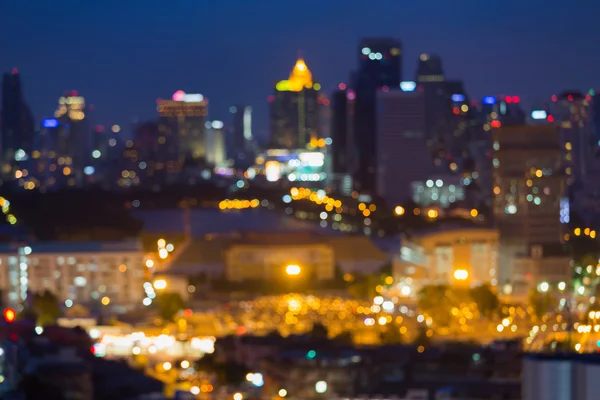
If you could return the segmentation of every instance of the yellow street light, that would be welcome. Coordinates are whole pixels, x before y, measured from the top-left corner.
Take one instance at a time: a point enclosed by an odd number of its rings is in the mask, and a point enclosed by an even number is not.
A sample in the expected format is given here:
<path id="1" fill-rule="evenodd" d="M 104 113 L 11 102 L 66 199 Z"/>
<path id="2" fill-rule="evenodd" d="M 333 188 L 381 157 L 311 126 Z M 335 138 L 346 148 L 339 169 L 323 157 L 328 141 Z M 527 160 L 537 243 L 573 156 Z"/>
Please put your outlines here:
<path id="1" fill-rule="evenodd" d="M 278 392 L 279 397 L 286 397 L 287 395 L 287 390 L 283 389 L 280 389 Z"/>
<path id="2" fill-rule="evenodd" d="M 160 248 L 164 248 L 166 245 L 166 240 L 161 238 L 157 242 L 158 247 Z"/>
<path id="3" fill-rule="evenodd" d="M 170 362 L 164 362 L 162 366 L 165 371 L 169 371 L 172 367 L 172 366 Z"/>
<path id="4" fill-rule="evenodd" d="M 233 395 L 233 400 L 241 400 L 243 399 L 243 395 L 242 394 L 238 392 Z"/>
<path id="5" fill-rule="evenodd" d="M 467 270 L 461 269 L 457 269 L 459 270 L 455 270 L 454 274 L 454 278 L 457 280 L 461 280 L 462 281 L 467 280 L 469 274 Z"/>
<path id="6" fill-rule="evenodd" d="M 158 290 L 162 290 L 166 288 L 167 287 L 167 283 L 166 280 L 162 279 L 159 279 L 153 282 L 155 283 L 153 284 L 154 288 Z"/>
<path id="7" fill-rule="evenodd" d="M 167 249 L 163 248 L 162 247 L 159 251 L 159 256 L 161 259 L 165 259 L 167 258 L 169 253 Z"/>
<path id="8" fill-rule="evenodd" d="M 105 306 L 106 306 L 110 304 L 110 298 L 105 296 L 101 299 L 101 303 Z"/>
<path id="9" fill-rule="evenodd" d="M 150 259 L 148 259 L 145 264 L 147 268 L 152 268 L 154 265 L 154 261 Z"/>
<path id="10" fill-rule="evenodd" d="M 397 216 L 401 216 L 405 213 L 405 209 L 401 206 L 396 206 L 394 210 L 394 211 Z"/>
<path id="11" fill-rule="evenodd" d="M 291 264 L 286 267 L 286 274 L 292 276 L 296 276 L 300 274 L 301 270 L 300 266 L 295 264 Z"/>

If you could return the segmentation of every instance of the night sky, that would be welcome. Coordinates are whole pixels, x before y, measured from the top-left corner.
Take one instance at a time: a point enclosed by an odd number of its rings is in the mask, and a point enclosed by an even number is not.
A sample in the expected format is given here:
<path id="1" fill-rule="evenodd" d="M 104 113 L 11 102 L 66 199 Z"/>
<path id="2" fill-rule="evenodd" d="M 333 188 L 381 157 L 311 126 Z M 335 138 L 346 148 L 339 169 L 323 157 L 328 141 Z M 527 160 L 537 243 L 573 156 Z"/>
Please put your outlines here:
<path id="1" fill-rule="evenodd" d="M 479 0 L 431 0 L 419 1 L 397 0 L 250 0 L 108 0 L 94 1 L 2 0 L 0 4 L 0 71 L 7 72 L 16 66 L 21 72 L 27 100 L 38 120 L 53 113 L 59 96 L 66 90 L 77 89 L 95 109 L 93 124 L 121 124 L 126 131 L 133 121 L 155 117 L 155 98 L 168 97 L 179 88 L 189 93 L 201 93 L 208 97 L 210 118 L 229 121 L 228 106 L 237 103 L 251 105 L 255 110 L 255 134 L 263 136 L 267 130 L 268 110 L 266 100 L 276 80 L 287 78 L 300 49 L 315 78 L 322 83 L 327 93 L 340 82 L 347 81 L 349 72 L 356 64 L 358 39 L 365 36 L 393 36 L 403 41 L 405 80 L 413 80 L 418 54 L 425 52 L 441 54 L 447 77 L 463 79 L 472 98 L 495 94 L 519 95 L 529 104 L 544 100 L 561 89 L 600 87 L 600 62 L 598 17 L 600 8 L 599 0 L 508 0 L 490 2 Z"/>

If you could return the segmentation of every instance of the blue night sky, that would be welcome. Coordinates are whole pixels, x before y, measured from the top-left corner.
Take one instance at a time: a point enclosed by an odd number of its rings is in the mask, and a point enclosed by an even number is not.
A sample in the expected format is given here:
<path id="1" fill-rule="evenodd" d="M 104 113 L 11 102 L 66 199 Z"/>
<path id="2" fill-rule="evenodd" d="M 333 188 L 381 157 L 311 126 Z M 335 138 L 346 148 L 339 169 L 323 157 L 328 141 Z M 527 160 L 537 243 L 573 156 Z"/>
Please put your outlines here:
<path id="1" fill-rule="evenodd" d="M 229 121 L 228 106 L 237 103 L 251 105 L 255 110 L 255 134 L 263 136 L 267 130 L 268 109 L 266 101 L 275 81 L 287 77 L 300 49 L 312 73 L 328 93 L 338 82 L 347 81 L 349 71 L 356 67 L 358 39 L 364 36 L 392 36 L 402 40 L 404 48 L 404 80 L 413 80 L 418 54 L 425 52 L 441 54 L 447 76 L 464 80 L 468 93 L 473 97 L 495 94 L 520 95 L 528 105 L 543 100 L 561 89 L 600 87 L 600 62 L 598 20 L 600 2 L 596 0 L 505 0 L 501 2 L 476 0 L 438 0 L 416 1 L 394 0 L 173 0 L 112 0 L 90 1 L 2 0 L 0 19 L 0 71 L 9 71 L 16 66 L 21 72 L 27 100 L 38 120 L 53 113 L 59 96 L 66 90 L 77 89 L 95 109 L 92 124 L 121 124 L 126 131 L 132 121 L 155 117 L 155 98 L 169 96 L 178 89 L 191 93 L 201 93 L 208 97 L 210 118 Z"/>

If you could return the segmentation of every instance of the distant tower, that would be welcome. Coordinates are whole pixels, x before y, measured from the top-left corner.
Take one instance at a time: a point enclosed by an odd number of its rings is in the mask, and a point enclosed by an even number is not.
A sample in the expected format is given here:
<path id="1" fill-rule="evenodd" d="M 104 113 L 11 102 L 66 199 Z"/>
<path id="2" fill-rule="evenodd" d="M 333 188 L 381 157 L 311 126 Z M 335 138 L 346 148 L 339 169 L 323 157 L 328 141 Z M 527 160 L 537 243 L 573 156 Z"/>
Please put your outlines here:
<path id="1" fill-rule="evenodd" d="M 15 162 L 26 158 L 32 150 L 34 135 L 34 124 L 33 117 L 28 107 L 24 101 L 20 75 L 15 67 L 11 73 L 4 74 L 2 82 L 2 98 L 0 118 L 1 149 L 0 158 L 2 162 L 3 174 L 11 175 L 13 166 Z"/>
<path id="2" fill-rule="evenodd" d="M 318 117 L 317 102 L 320 84 L 314 83 L 311 73 L 303 59 L 299 57 L 288 79 L 277 83 L 271 104 L 270 117 L 271 132 L 270 147 L 274 148 L 297 149 L 305 148 L 313 138 L 317 138 Z"/>
<path id="3" fill-rule="evenodd" d="M 360 41 L 357 54 L 358 58 L 358 70 L 356 76 L 356 80 L 352 85 L 356 93 L 353 128 L 357 160 L 355 179 L 359 190 L 374 193 L 377 171 L 376 148 L 377 91 L 382 90 L 393 90 L 398 88 L 402 78 L 402 46 L 399 40 L 391 38 L 368 38 Z"/>

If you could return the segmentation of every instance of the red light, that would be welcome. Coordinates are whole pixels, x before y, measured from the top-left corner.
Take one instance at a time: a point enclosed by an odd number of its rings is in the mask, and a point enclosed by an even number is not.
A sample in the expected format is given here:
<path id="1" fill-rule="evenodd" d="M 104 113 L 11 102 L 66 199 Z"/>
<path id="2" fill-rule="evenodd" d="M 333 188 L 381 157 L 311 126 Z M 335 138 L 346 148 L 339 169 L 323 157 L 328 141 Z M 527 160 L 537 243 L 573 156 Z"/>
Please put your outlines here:
<path id="1" fill-rule="evenodd" d="M 518 96 L 513 96 L 512 99 L 514 103 L 520 103 L 520 97 Z"/>
<path id="2" fill-rule="evenodd" d="M 95 355 L 96 351 L 94 346 L 91 346 L 90 348 L 90 352 Z"/>
<path id="3" fill-rule="evenodd" d="M 549 122 L 554 122 L 554 117 L 552 115 L 548 115 L 547 120 Z"/>
<path id="4" fill-rule="evenodd" d="M 12 69 L 12 74 L 14 75 L 18 74 L 18 70 L 16 67 Z"/>
<path id="5" fill-rule="evenodd" d="M 76 90 L 72 90 L 71 92 L 71 96 L 75 97 L 78 96 L 78 91 Z"/>
<path id="6" fill-rule="evenodd" d="M 187 317 L 191 317 L 193 313 L 194 312 L 190 309 L 186 309 L 184 312 L 184 316 Z"/>
<path id="7" fill-rule="evenodd" d="M 338 86 L 340 90 L 345 90 L 346 88 L 346 84 L 344 83 L 340 83 Z"/>
<path id="8" fill-rule="evenodd" d="M 453 114 L 458 115 L 460 113 L 460 109 L 458 107 L 454 107 L 453 110 Z"/>
<path id="9" fill-rule="evenodd" d="M 389 91 L 389 87 L 387 86 L 383 86 L 382 89 L 383 92 L 387 92 Z"/>
<path id="10" fill-rule="evenodd" d="M 508 104 L 513 102 L 513 98 L 509 96 L 508 95 L 505 99 L 505 102 L 508 103 Z"/>
<path id="11" fill-rule="evenodd" d="M 275 97 L 271 95 L 272 96 L 268 96 L 267 100 L 270 104 L 271 103 L 275 101 Z"/>
<path id="12" fill-rule="evenodd" d="M 421 85 L 420 84 L 417 88 L 418 91 L 421 92 L 424 90 L 423 86 Z"/>
<path id="13" fill-rule="evenodd" d="M 586 95 L 586 100 L 589 101 L 591 101 L 591 95 L 589 94 Z"/>
<path id="14" fill-rule="evenodd" d="M 5 321 L 11 323 L 15 321 L 16 317 L 16 313 L 14 309 L 10 308 L 6 308 L 4 311 L 4 317 Z"/>
<path id="15" fill-rule="evenodd" d="M 104 127 L 101 125 L 97 125 L 95 128 L 96 132 L 100 132 L 99 133 L 104 131 Z"/>
<path id="16" fill-rule="evenodd" d="M 568 97 L 568 101 L 573 101 L 573 95 L 569 94 Z"/>
<path id="17" fill-rule="evenodd" d="M 492 128 L 500 128 L 501 126 L 501 122 L 498 120 L 495 120 L 491 121 L 491 124 Z"/>
<path id="18" fill-rule="evenodd" d="M 551 99 L 553 102 L 557 102 L 557 100 L 558 100 L 556 95 L 552 95 Z"/>

